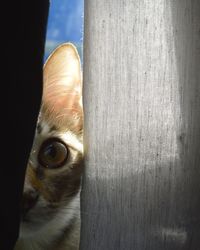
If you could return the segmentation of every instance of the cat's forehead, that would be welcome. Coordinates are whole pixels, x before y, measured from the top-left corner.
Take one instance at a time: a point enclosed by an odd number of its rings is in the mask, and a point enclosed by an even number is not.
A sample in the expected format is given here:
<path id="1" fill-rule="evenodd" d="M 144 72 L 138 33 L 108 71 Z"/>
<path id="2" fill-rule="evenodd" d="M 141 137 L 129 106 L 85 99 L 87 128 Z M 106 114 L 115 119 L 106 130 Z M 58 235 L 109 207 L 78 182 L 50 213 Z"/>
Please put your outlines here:
<path id="1" fill-rule="evenodd" d="M 59 113 L 58 113 L 54 110 L 50 109 L 45 103 L 43 103 L 38 119 L 38 124 L 45 128 L 43 129 L 50 130 L 55 130 L 59 131 L 64 132 L 67 130 L 69 130 L 73 133 L 79 137 L 82 137 L 83 129 L 83 111 L 81 107 L 77 106 L 77 110 L 79 110 L 79 112 L 74 114 L 67 111 L 71 110 L 69 109 L 64 109 L 59 111 Z"/>
<path id="2" fill-rule="evenodd" d="M 49 124 L 43 120 L 42 121 L 38 121 L 36 129 L 37 134 L 41 135 L 44 134 L 42 135 L 48 134 L 54 131 L 59 131 L 59 130 L 55 125 Z"/>
<path id="3" fill-rule="evenodd" d="M 78 136 L 80 133 L 77 132 L 76 129 L 73 129 L 73 125 L 72 125 L 75 121 L 75 120 L 71 115 L 71 117 L 64 114 L 63 116 L 56 115 L 53 111 L 51 111 L 44 105 L 42 105 L 42 107 L 38 117 L 37 128 L 37 133 L 40 134 L 46 134 L 54 132 L 64 133 L 68 131 L 70 131 L 74 134 Z"/>

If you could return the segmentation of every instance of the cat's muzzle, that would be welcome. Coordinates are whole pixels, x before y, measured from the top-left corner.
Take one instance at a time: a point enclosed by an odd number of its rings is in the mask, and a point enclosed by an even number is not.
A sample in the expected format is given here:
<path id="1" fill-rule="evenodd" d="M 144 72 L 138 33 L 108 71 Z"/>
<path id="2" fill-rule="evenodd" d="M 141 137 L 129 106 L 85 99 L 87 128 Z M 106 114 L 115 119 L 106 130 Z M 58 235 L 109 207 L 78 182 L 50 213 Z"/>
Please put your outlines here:
<path id="1" fill-rule="evenodd" d="M 37 191 L 31 189 L 23 193 L 23 196 L 21 206 L 21 217 L 22 217 L 21 219 L 25 221 L 26 220 L 26 216 L 29 211 L 35 206 L 38 200 L 39 194 L 38 195 Z"/>

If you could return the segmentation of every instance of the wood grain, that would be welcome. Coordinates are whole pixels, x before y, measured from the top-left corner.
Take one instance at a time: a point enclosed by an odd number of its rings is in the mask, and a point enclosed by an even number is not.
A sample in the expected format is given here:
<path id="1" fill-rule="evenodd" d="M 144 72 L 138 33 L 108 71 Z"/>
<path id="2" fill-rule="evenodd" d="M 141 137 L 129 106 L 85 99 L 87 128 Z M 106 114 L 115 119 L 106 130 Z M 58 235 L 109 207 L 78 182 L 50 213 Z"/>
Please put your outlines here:
<path id="1" fill-rule="evenodd" d="M 85 113 L 85 173 L 83 182 L 82 201 L 82 225 L 80 250 L 179 250 L 183 249 L 200 250 L 200 126 L 200 2 L 196 0 L 159 0 L 155 1 L 147 0 L 138 1 L 134 0 L 85 0 L 84 61 L 84 94 L 83 98 Z"/>

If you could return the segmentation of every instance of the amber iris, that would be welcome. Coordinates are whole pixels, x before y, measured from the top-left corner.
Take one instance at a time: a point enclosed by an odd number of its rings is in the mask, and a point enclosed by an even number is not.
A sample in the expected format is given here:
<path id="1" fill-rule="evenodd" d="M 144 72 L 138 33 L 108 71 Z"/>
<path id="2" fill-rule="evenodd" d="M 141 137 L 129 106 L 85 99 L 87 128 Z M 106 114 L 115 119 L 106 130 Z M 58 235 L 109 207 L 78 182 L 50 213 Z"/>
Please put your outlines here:
<path id="1" fill-rule="evenodd" d="M 45 141 L 42 145 L 39 152 L 38 159 L 40 164 L 44 167 L 51 168 L 55 168 L 60 167 L 64 165 L 67 159 L 68 155 L 68 150 L 66 145 L 60 140 L 56 138 L 52 138 Z"/>

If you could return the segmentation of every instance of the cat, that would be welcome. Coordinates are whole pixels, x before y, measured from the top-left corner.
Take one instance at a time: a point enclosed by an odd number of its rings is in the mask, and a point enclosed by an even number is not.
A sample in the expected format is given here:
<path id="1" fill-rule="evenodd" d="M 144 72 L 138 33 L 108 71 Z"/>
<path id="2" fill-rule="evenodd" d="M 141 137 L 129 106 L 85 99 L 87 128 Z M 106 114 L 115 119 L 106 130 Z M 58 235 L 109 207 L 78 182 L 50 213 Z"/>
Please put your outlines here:
<path id="1" fill-rule="evenodd" d="M 83 119 L 82 96 L 82 79 L 80 59 L 77 50 L 73 44 L 69 43 L 64 43 L 55 49 L 49 57 L 44 65 L 43 72 L 43 96 L 37 126 L 26 172 L 25 179 L 22 203 L 20 229 L 19 237 L 14 250 L 72 250 L 79 249 L 80 219 L 80 198 L 81 178 L 83 167 Z"/>

